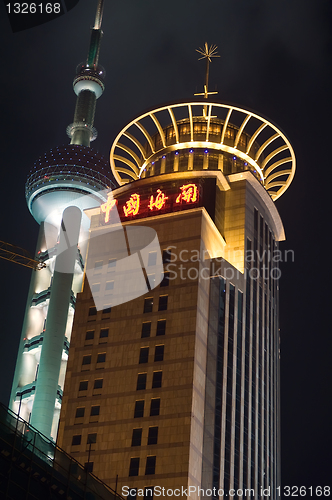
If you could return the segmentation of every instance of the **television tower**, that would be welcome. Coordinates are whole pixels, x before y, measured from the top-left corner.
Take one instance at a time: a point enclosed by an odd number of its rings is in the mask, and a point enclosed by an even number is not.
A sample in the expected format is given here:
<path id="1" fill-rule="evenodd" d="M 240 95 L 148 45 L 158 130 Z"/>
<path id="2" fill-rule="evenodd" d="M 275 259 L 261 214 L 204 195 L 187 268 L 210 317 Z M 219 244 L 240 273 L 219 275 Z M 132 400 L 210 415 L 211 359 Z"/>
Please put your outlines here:
<path id="1" fill-rule="evenodd" d="M 98 136 L 94 124 L 96 102 L 104 90 L 104 70 L 98 63 L 102 30 L 103 0 L 98 0 L 95 23 L 92 29 L 88 54 L 86 62 L 79 65 L 73 83 L 73 87 L 77 97 L 73 123 L 66 128 L 71 140 L 69 146 L 56 147 L 39 158 L 30 173 L 26 183 L 25 191 L 28 208 L 40 227 L 35 256 L 46 267 L 32 273 L 9 406 L 46 436 L 56 439 L 76 298 L 76 294 L 81 291 L 87 240 L 90 222 L 83 210 L 99 205 L 104 199 L 103 191 L 115 186 L 107 162 L 99 153 L 90 148 L 90 142 Z"/>

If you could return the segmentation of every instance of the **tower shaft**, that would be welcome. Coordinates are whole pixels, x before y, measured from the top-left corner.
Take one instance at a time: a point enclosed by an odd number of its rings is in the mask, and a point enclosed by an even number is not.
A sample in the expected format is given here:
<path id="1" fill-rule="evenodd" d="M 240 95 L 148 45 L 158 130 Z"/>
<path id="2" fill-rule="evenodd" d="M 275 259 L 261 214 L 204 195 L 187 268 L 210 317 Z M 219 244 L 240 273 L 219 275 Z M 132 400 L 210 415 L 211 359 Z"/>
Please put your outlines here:
<path id="1" fill-rule="evenodd" d="M 53 149 L 38 160 L 31 172 L 26 185 L 26 197 L 29 209 L 37 222 L 41 225 L 36 255 L 44 267 L 41 271 L 34 272 L 31 281 L 9 406 L 48 437 L 56 439 L 71 335 L 71 331 L 77 293 L 81 291 L 89 220 L 82 211 L 105 201 L 104 191 L 112 185 L 107 165 L 102 156 L 88 147 L 97 134 L 93 126 L 97 98 L 104 92 L 103 70 L 98 64 L 100 45 L 102 34 L 101 27 L 103 0 L 99 0 L 94 26 L 91 33 L 88 55 L 85 63 L 80 65 L 74 80 L 74 88 L 77 98 L 73 124 L 66 129 L 71 138 L 71 146 Z M 71 238 L 71 250 L 66 251 L 66 228 L 72 217 L 76 221 L 69 234 Z M 63 270 L 64 258 L 67 253 L 69 261 Z"/>
<path id="2" fill-rule="evenodd" d="M 61 391 L 61 387 L 58 388 L 59 379 L 68 315 L 77 251 L 77 244 L 79 236 L 81 219 L 81 211 L 75 207 L 69 207 L 64 211 L 61 225 L 59 247 L 56 259 L 45 330 L 35 391 L 35 395 L 31 420 L 32 425 L 45 435 L 50 436 L 52 432 L 52 423 L 56 428 L 58 424 L 58 418 L 54 419 L 54 409 L 58 390 Z M 71 246 L 67 248 L 70 234 Z M 59 418 L 60 407 L 55 414 Z"/>

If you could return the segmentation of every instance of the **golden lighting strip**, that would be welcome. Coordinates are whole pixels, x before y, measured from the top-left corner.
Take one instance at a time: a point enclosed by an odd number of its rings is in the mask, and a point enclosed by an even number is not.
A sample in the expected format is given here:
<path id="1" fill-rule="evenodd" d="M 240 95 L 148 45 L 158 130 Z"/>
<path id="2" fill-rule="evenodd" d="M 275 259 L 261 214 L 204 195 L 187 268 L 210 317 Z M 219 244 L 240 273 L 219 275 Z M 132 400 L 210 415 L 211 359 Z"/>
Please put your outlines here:
<path id="1" fill-rule="evenodd" d="M 161 156 L 171 152 L 191 148 L 207 149 L 227 152 L 240 158 L 246 162 L 259 173 L 262 183 L 274 201 L 281 196 L 289 186 L 295 174 L 296 162 L 294 151 L 286 136 L 272 123 L 256 114 L 238 107 L 217 103 L 208 103 L 204 102 L 192 102 L 167 105 L 148 112 L 135 119 L 123 128 L 116 138 L 111 148 L 110 155 L 110 163 L 114 176 L 120 185 L 139 179 L 146 168 Z M 211 118 L 217 118 L 218 111 L 227 110 L 226 118 L 218 118 L 221 122 L 221 128 L 220 142 L 213 142 L 209 140 Z M 236 126 L 236 134 L 233 146 L 224 144 L 227 129 L 231 122 L 231 116 L 233 112 L 241 113 L 242 117 L 239 126 Z M 189 121 L 190 131 L 190 141 L 180 142 L 179 122 L 175 115 L 180 111 L 182 115 L 181 122 L 184 114 Z M 203 116 L 207 123 L 206 141 L 195 141 L 194 125 L 197 118 L 202 121 Z M 175 143 L 168 146 L 164 129 L 173 124 Z M 256 153 L 249 154 L 255 142 L 259 142 L 260 133 L 268 131 L 268 136 L 260 146 Z M 246 150 L 242 152 L 238 147 L 243 133 L 250 137 Z M 165 125 L 161 124 L 158 114 L 167 111 L 170 117 L 170 122 Z M 209 108 L 207 116 L 194 114 L 193 107 Z M 147 130 L 142 122 L 150 117 L 154 132 Z M 253 125 L 253 120 L 257 121 L 254 131 L 248 134 L 245 130 L 249 123 Z M 149 146 L 150 152 L 146 151 L 145 145 L 137 137 L 138 129 L 145 139 L 145 143 Z M 158 150 L 155 145 L 154 135 L 159 135 L 161 145 Z M 124 137 L 130 140 L 135 150 L 122 142 Z M 283 153 L 285 157 L 272 162 L 279 153 Z M 279 169 L 283 164 L 288 164 L 287 168 Z M 128 156 L 119 153 L 119 149 L 125 152 Z M 125 173 L 130 179 L 121 176 Z M 267 157 L 262 155 L 267 151 Z M 273 149 L 273 143 L 277 144 Z"/>

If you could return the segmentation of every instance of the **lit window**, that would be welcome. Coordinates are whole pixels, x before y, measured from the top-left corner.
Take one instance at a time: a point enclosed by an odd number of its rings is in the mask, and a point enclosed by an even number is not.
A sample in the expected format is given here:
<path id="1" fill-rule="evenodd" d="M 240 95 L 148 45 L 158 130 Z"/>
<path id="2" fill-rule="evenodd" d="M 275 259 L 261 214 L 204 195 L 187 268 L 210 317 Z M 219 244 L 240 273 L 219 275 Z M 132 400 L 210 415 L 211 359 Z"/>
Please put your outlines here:
<path id="1" fill-rule="evenodd" d="M 142 324 L 141 337 L 141 338 L 150 337 L 151 329 L 151 322 L 145 322 Z"/>
<path id="2" fill-rule="evenodd" d="M 156 336 L 158 336 L 165 335 L 166 327 L 166 320 L 162 319 L 163 320 L 158 320 L 157 325 Z"/>
<path id="3" fill-rule="evenodd" d="M 141 348 L 140 349 L 139 364 L 146 363 L 148 362 L 149 352 L 149 347 L 143 347 Z"/>
<path id="4" fill-rule="evenodd" d="M 98 416 L 100 413 L 100 407 L 99 405 L 97 406 L 93 406 L 91 407 L 90 416 Z"/>
<path id="5" fill-rule="evenodd" d="M 139 400 L 135 402 L 134 417 L 135 418 L 139 418 L 144 416 L 144 400 Z"/>
<path id="6" fill-rule="evenodd" d="M 79 418 L 84 417 L 85 409 L 84 407 L 78 407 L 76 410 L 75 418 Z"/>
<path id="7" fill-rule="evenodd" d="M 160 311 L 167 310 L 168 300 L 168 295 L 163 295 L 159 297 L 159 301 L 158 310 Z"/>
<path id="8" fill-rule="evenodd" d="M 152 388 L 160 388 L 162 385 L 162 371 L 156 371 L 158 372 L 153 372 Z"/>
<path id="9" fill-rule="evenodd" d="M 132 441 L 131 446 L 140 446 L 141 444 L 142 432 L 142 428 L 136 428 L 138 429 L 133 429 L 132 437 Z"/>
<path id="10" fill-rule="evenodd" d="M 148 456 L 146 460 L 145 476 L 146 475 L 148 475 L 155 474 L 156 458 L 156 456 Z"/>
<path id="11" fill-rule="evenodd" d="M 136 390 L 144 390 L 146 388 L 146 384 L 147 374 L 145 373 L 140 373 L 142 374 L 138 374 L 137 381 L 137 385 Z"/>
<path id="12" fill-rule="evenodd" d="M 164 355 L 164 345 L 158 345 L 155 347 L 155 351 L 154 360 L 155 362 L 162 361 L 163 361 Z"/>
<path id="13" fill-rule="evenodd" d="M 129 476 L 138 476 L 139 472 L 139 457 L 135 458 L 131 458 L 130 463 L 129 472 Z"/>
<path id="14" fill-rule="evenodd" d="M 72 438 L 72 446 L 76 446 L 81 444 L 81 435 L 74 435 Z"/>
<path id="15" fill-rule="evenodd" d="M 146 444 L 150 445 L 157 444 L 158 438 L 158 427 L 149 427 L 148 438 L 148 443 Z"/>
<path id="16" fill-rule="evenodd" d="M 147 313 L 152 312 L 153 306 L 153 299 L 152 297 L 148 297 L 144 299 L 144 306 L 143 313 Z"/>

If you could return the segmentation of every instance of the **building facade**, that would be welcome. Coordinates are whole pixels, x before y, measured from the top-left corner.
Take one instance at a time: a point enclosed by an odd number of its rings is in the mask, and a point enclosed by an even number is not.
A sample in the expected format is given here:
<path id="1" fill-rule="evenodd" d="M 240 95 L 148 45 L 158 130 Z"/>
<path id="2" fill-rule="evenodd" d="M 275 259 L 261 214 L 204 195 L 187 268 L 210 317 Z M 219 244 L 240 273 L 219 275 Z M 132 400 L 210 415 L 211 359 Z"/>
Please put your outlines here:
<path id="1" fill-rule="evenodd" d="M 145 490 L 147 498 L 153 487 L 155 496 L 165 487 L 169 496 L 245 498 L 250 488 L 252 498 L 260 498 L 264 493 L 275 499 L 280 484 L 279 421 L 279 343 L 278 314 L 279 242 L 285 239 L 283 227 L 274 202 L 289 186 L 295 171 L 294 153 L 286 137 L 272 124 L 251 112 L 223 104 L 194 101 L 158 108 L 134 120 L 120 132 L 111 149 L 111 165 L 119 186 L 102 207 L 86 211 L 91 221 L 84 291 L 78 294 L 59 429 L 59 445 L 83 463 L 88 463 L 96 475 L 125 496 L 140 497 Z M 144 226 L 156 230 L 163 256 L 164 277 L 159 286 L 154 286 L 156 277 L 151 270 L 158 259 L 158 252 L 151 252 L 142 268 L 148 291 L 140 297 L 120 304 L 116 299 L 116 282 L 119 260 L 114 250 L 114 232 L 105 230 L 112 221 L 112 214 L 120 217 L 128 252 L 133 251 L 128 242 L 128 231 Z M 104 293 L 105 301 L 102 310 L 94 305 L 95 293 Z M 130 273 L 123 272 L 122 280 L 130 280 Z"/>
<path id="2" fill-rule="evenodd" d="M 31 213 L 41 227 L 36 253 L 44 268 L 33 272 L 9 406 L 40 432 L 53 440 L 115 491 L 132 498 L 168 491 L 167 496 L 198 497 L 276 498 L 280 482 L 279 417 L 278 242 L 285 239 L 283 226 L 274 203 L 288 187 L 295 173 L 295 156 L 288 139 L 275 125 L 251 111 L 208 100 L 207 78 L 203 100 L 167 105 L 145 113 L 125 126 L 112 145 L 110 159 L 112 173 L 104 159 L 89 147 L 95 137 L 94 116 L 96 101 L 104 92 L 103 68 L 98 65 L 103 1 L 99 0 L 87 60 L 79 67 L 73 84 L 77 99 L 73 123 L 67 129 L 72 144 L 52 150 L 37 161 L 26 184 L 26 198 Z"/>

